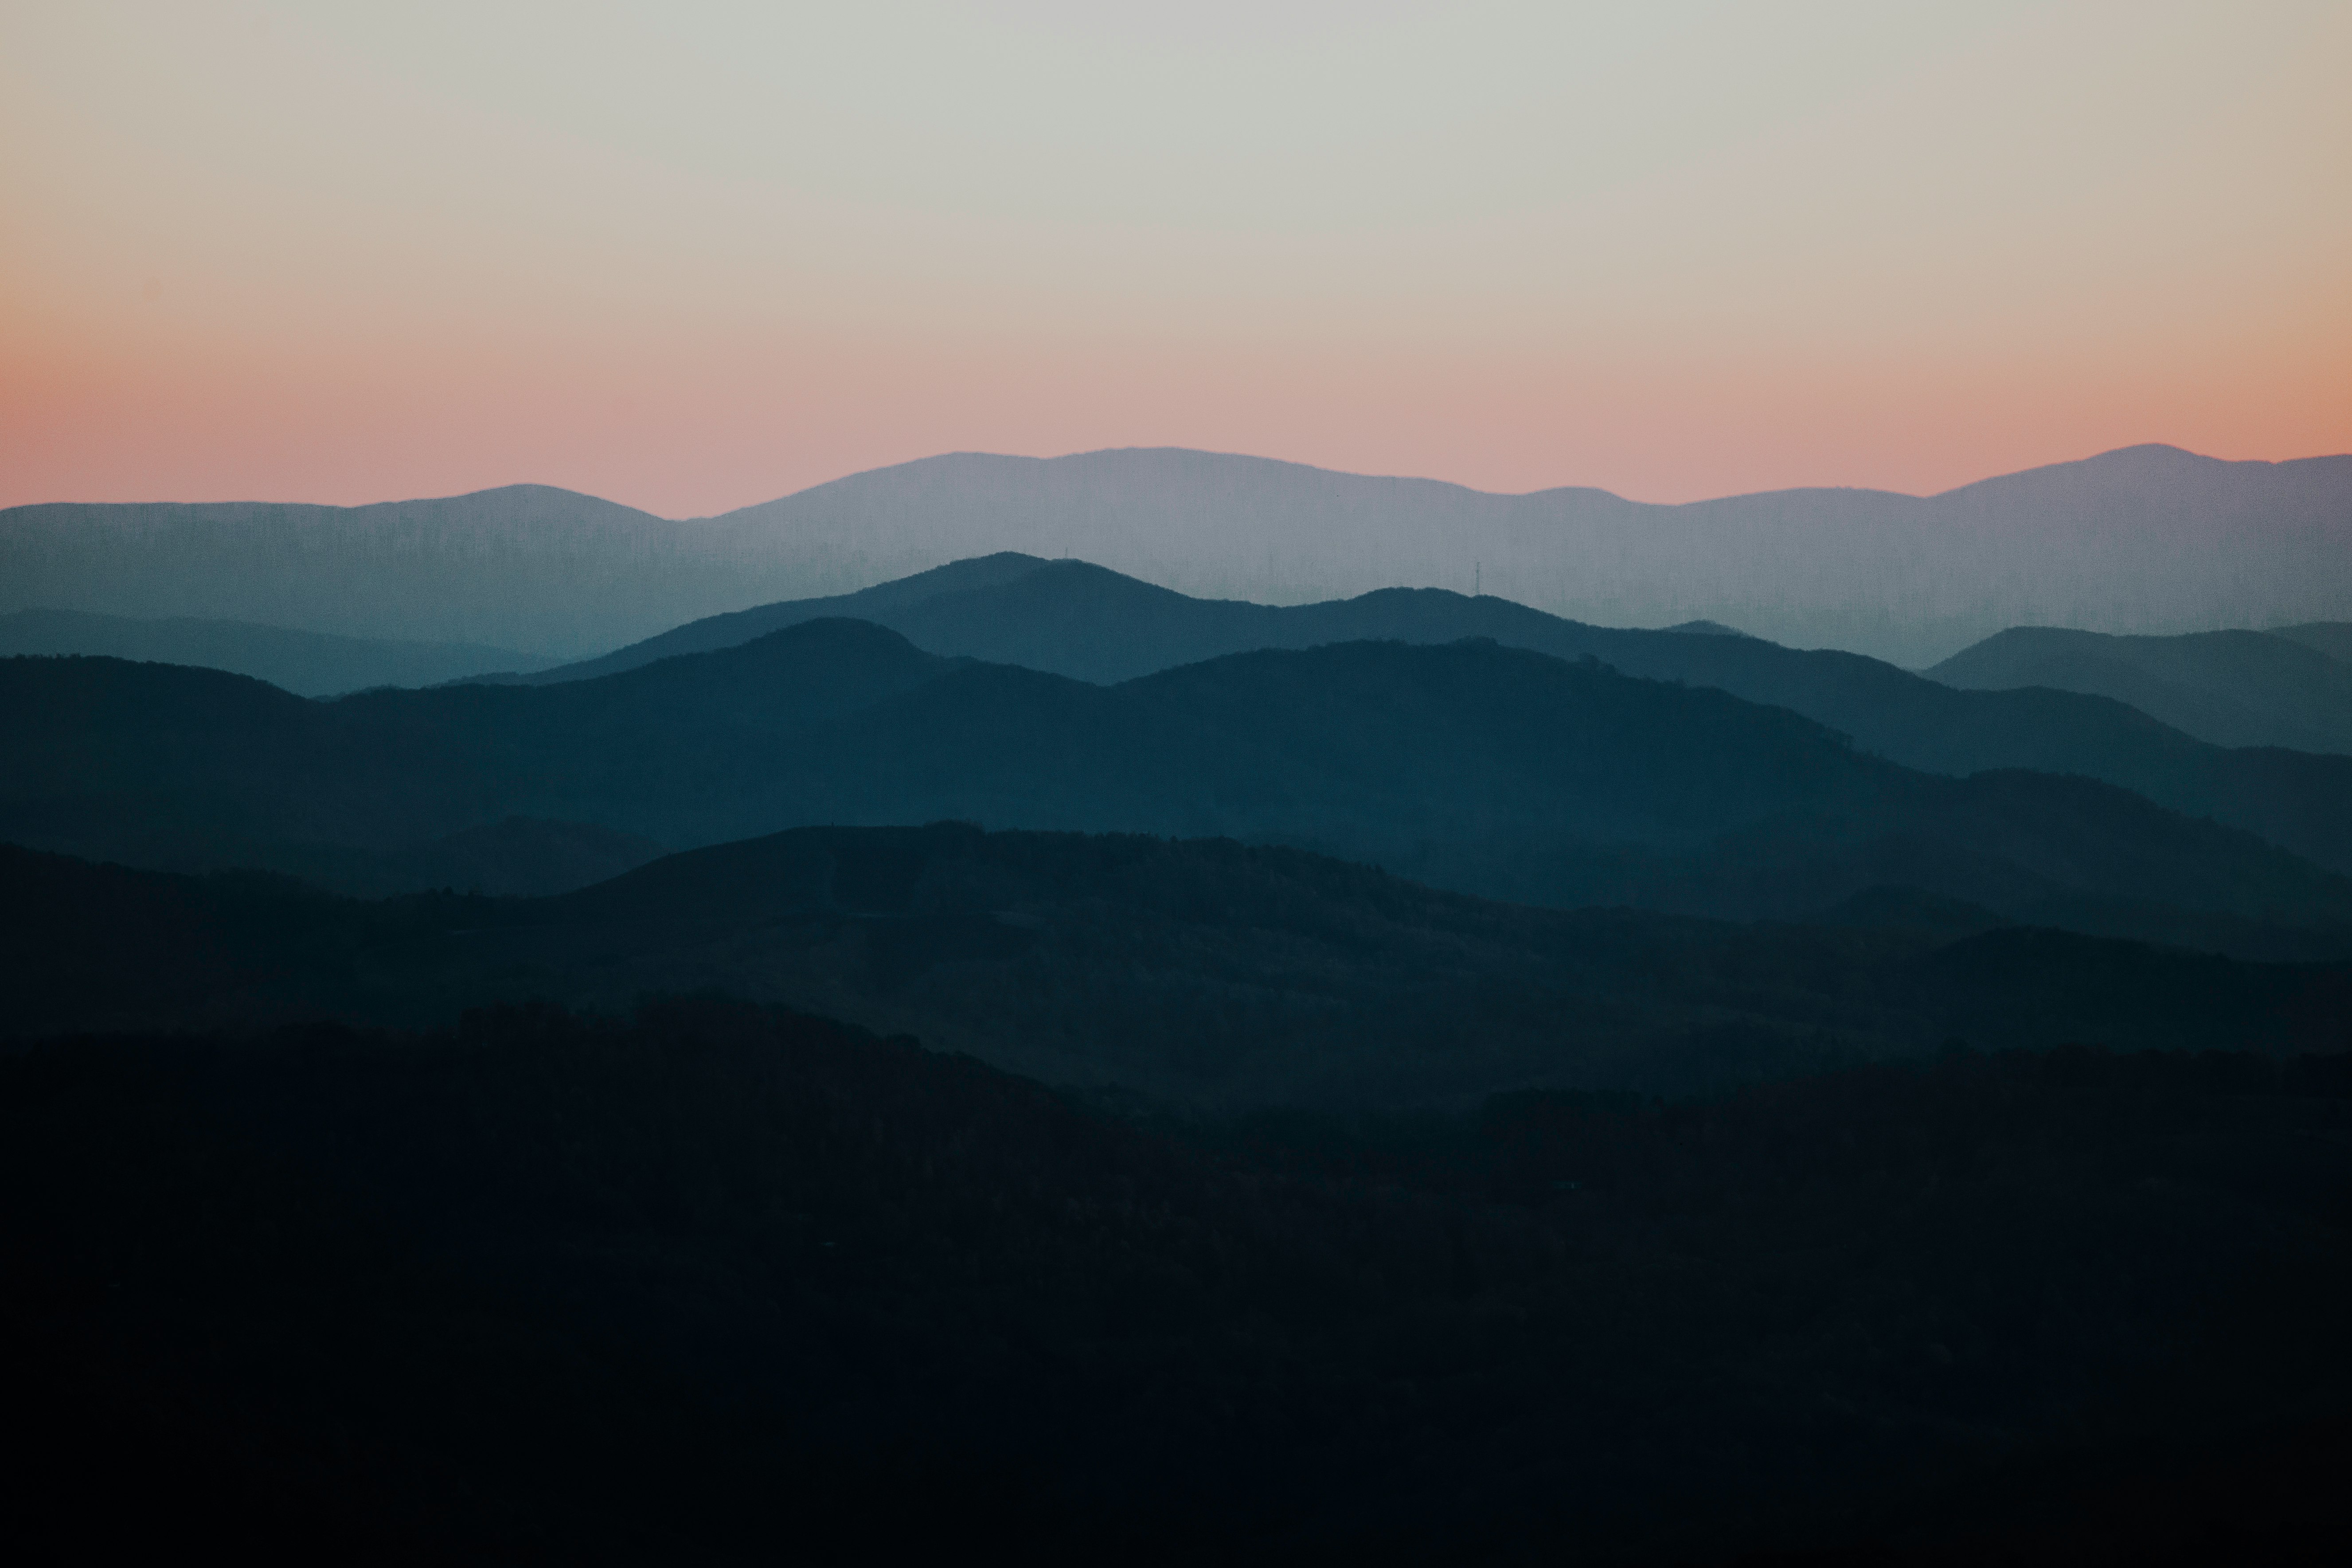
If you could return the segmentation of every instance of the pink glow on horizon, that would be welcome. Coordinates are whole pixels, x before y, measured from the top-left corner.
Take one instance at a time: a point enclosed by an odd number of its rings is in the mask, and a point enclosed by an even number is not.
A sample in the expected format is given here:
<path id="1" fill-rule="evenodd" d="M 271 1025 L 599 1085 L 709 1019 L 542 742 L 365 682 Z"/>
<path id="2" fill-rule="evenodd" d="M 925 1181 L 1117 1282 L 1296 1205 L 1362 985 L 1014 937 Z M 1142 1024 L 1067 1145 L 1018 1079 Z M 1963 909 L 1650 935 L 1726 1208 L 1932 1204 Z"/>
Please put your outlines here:
<path id="1" fill-rule="evenodd" d="M 335 367 L 83 365 L 11 363 L 0 397 L 0 502 L 249 500 L 358 504 L 531 482 L 562 486 L 675 518 L 712 514 L 894 462 L 967 449 L 1045 457 L 1121 446 L 1178 446 L 1270 457 L 1346 471 L 1430 477 L 1504 493 L 1582 484 L 1661 503 L 1802 486 L 1853 486 L 1927 494 L 1994 475 L 2156 439 L 2219 458 L 2277 460 L 2352 449 L 2352 392 L 2332 364 L 2197 365 L 2176 383 L 1988 372 L 1904 385 L 1868 373 L 1814 370 L 1805 384 L 1720 368 L 1685 385 L 1629 371 L 1587 383 L 1537 368 L 1437 362 L 1387 368 L 1276 363 L 1232 374 L 1205 365 L 926 364 L 912 350 L 898 363 L 842 350 L 782 358 L 773 374 L 740 367 L 656 366 L 655 374 L 535 375 L 511 364 L 476 374 L 428 360 L 352 378 Z"/>
<path id="2" fill-rule="evenodd" d="M 2131 8 L 1999 0 L 1932 16 L 1835 0 L 1779 13 L 1687 0 L 1657 7 L 1209 5 L 1196 26 L 1041 0 L 982 9 L 905 0 L 831 13 L 721 4 L 574 11 L 522 0 L 360 9 L 253 0 L 26 5 L 0 29 L 0 502 L 249 500 L 357 503 L 546 482 L 677 517 L 729 510 L 868 468 L 960 449 L 1047 456 L 1121 446 L 1194 447 L 1516 492 L 1578 484 L 1663 502 L 1809 485 L 1923 492 L 2145 441 L 2272 461 L 2352 448 L 2352 110 L 2334 68 L 2352 51 L 2352 9 L 2292 1 Z"/>

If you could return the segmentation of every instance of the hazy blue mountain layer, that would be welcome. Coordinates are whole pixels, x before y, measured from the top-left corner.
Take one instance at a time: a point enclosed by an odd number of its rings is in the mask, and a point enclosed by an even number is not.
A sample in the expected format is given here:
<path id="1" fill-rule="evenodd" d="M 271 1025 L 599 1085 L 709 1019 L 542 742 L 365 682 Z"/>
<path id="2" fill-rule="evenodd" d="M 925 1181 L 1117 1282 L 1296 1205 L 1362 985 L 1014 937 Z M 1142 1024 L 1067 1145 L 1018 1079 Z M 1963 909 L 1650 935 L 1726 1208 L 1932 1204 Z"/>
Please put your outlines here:
<path id="1" fill-rule="evenodd" d="M 341 637 L 245 622 L 174 617 L 147 619 L 37 607 L 0 616 L 0 657 L 26 655 L 100 655 L 135 660 L 211 668 L 256 678 L 303 696 L 326 696 L 381 686 L 425 686 L 498 671 L 535 670 L 556 663 L 552 658 L 483 646 L 404 642 Z"/>
<path id="2" fill-rule="evenodd" d="M 2196 737 L 2220 745 L 2286 747 L 2307 752 L 2352 752 L 2352 666 L 2288 637 L 2249 631 L 2218 631 L 2164 637 L 2116 636 L 2048 627 L 2017 627 L 1979 643 L 1923 672 L 1948 686 L 1983 689 L 2043 687 L 2114 698 Z"/>
<path id="3" fill-rule="evenodd" d="M 1753 701 L 1788 708 L 1853 737 L 1858 748 L 1925 771 L 1960 774 L 2006 767 L 2078 774 L 2122 785 L 2175 809 L 2251 830 L 2333 869 L 2352 873 L 2352 763 L 2340 757 L 2216 748 L 2103 697 L 2047 690 L 1967 692 L 1859 655 L 1788 648 L 1759 638 L 1595 627 L 1492 596 L 1472 598 L 1442 590 L 1384 590 L 1345 601 L 1287 607 L 1191 598 L 1087 563 L 999 554 L 838 598 L 779 604 L 688 625 L 597 659 L 526 678 L 544 684 L 636 667 L 673 654 L 725 647 L 783 626 L 840 614 L 875 620 L 931 652 L 1014 664 L 1105 683 L 1252 648 L 1308 647 L 1368 638 L 1437 644 L 1474 636 L 1566 658 L 1596 658 L 1633 675 L 1719 688 Z M 2305 648 L 2281 646 L 2286 658 L 2305 663 Z"/>
<path id="4" fill-rule="evenodd" d="M 1082 558 L 1194 595 L 1295 604 L 1401 585 L 1472 588 L 1601 625 L 1664 625 L 1707 617 L 1795 646 L 1837 646 L 1919 666 L 2008 626 L 2032 623 L 2161 633 L 2344 616 L 2352 606 L 2352 455 L 2284 464 L 2230 463 L 2146 446 L 1985 481 L 1927 499 L 1855 490 L 1802 489 L 1675 506 L 1645 505 L 1586 489 L 1504 498 L 1429 481 L 1341 475 L 1290 464 L 1176 450 L 1104 452 L 1045 460 L 957 455 L 861 475 L 717 520 L 724 527 L 763 526 L 836 552 L 835 591 L 998 550 Z"/>
<path id="5" fill-rule="evenodd" d="M 796 581 L 788 572 L 762 575 L 710 545 L 708 531 L 550 486 L 516 486 L 461 497 L 349 508 L 263 503 L 26 506 L 0 511 L 0 612 L 48 605 L 126 616 L 228 619 L 357 637 L 491 645 L 576 658 L 731 605 L 763 583 L 791 593 Z"/>
<path id="6" fill-rule="evenodd" d="M 809 828 L 675 855 L 578 893 L 531 900 L 435 894 L 362 903 L 247 871 L 192 879 L 0 847 L 0 898 L 13 922 L 0 956 L 10 1027 L 26 1037 L 99 1029 L 264 1026 L 323 1017 L 405 1027 L 447 1024 L 471 1005 L 537 999 L 625 1013 L 645 995 L 710 992 L 814 1010 L 1060 1084 L 1121 1089 L 1166 1104 L 1232 1110 L 1287 1104 L 1387 1113 L 1534 1086 L 1702 1094 L 1853 1060 L 1923 1057 L 1954 1037 L 2014 1048 L 2095 1043 L 2117 1048 L 2335 1050 L 2352 1011 L 2352 963 L 2262 964 L 2009 924 L 1981 909 L 1916 919 L 1927 896 L 1899 887 L 1870 889 L 1871 924 L 1826 910 L 1811 924 L 1732 924 L 1626 910 L 1553 910 L 1479 900 L 1293 849 L 1207 840 L 999 832 L 945 823 L 923 828 Z"/>
<path id="7" fill-rule="evenodd" d="M 115 614 L 232 618 L 361 636 L 486 643 L 584 658 L 696 618 L 779 600 L 843 594 L 963 559 L 1003 552 L 1079 557 L 1192 595 L 1285 604 L 1342 597 L 1390 586 L 1486 587 L 1501 596 L 1598 624 L 1672 625 L 1706 617 L 1791 645 L 1843 647 L 1917 667 L 2020 623 L 2154 634 L 2343 618 L 2352 610 L 2352 456 L 2276 464 L 2226 462 L 2146 446 L 1922 497 L 1816 489 L 1658 507 L 1577 488 L 1502 497 L 1427 480 L 1345 475 L 1278 461 L 1178 450 L 1113 450 L 1051 459 L 957 454 L 857 475 L 717 518 L 680 523 L 542 486 L 356 509 L 257 505 L 22 507 L 0 514 L 0 611 L 45 604 Z"/>
<path id="8" fill-rule="evenodd" d="M 898 630 L 929 651 L 1024 664 L 1100 684 L 1202 658 L 1259 647 L 1293 646 L 1257 635 L 1276 622 L 1264 606 L 1191 600 L 1076 562 L 1050 562 L 1011 552 L 956 562 L 848 594 L 759 605 L 692 621 L 594 658 L 509 675 L 507 684 L 557 684 L 637 668 L 675 656 L 731 648 L 785 627 L 822 619 L 859 619 Z M 1000 643 L 1040 631 L 1057 643 L 1074 641 L 1067 633 L 1035 626 L 1015 629 L 1000 620 L 1036 608 L 1016 585 L 1041 571 L 1058 573 L 1057 580 L 1093 586 L 1101 579 L 1116 580 L 1114 612 L 1181 601 L 1185 605 L 1206 605 L 1209 615 L 1245 614 L 1242 635 L 1188 638 L 1182 658 L 1130 657 L 1124 649 L 1083 648 L 1075 658 L 1000 657 L 963 647 L 943 649 L 934 643 L 984 640 Z M 1045 615 L 1064 619 L 1087 595 L 1083 586 L 1076 595 L 1045 607 Z M 946 601 L 946 626 L 935 601 Z M 928 636 L 906 630 L 910 622 Z"/>
<path id="9" fill-rule="evenodd" d="M 2326 654 L 2341 662 L 2352 663 L 2352 622 L 2324 622 L 2269 628 L 2272 635 L 2286 638 Z"/>
<path id="10" fill-rule="evenodd" d="M 310 701 L 222 673 L 91 658 L 0 660 L 0 719 L 16 742 L 0 764 L 0 833 L 26 845 L 170 868 L 252 864 L 310 871 L 325 847 L 394 852 L 513 816 L 599 825 L 682 848 L 811 824 L 902 824 L 958 817 L 993 826 L 1116 830 L 1286 841 L 1379 864 L 1431 884 L 1539 904 L 1631 904 L 1720 916 L 1796 915 L 1885 883 L 1911 886 L 2017 918 L 2268 953 L 2277 927 L 2337 928 L 2352 919 L 2352 885 L 2242 833 L 2177 816 L 2095 781 L 2011 772 L 1962 779 L 1930 776 L 1856 752 L 1837 735 L 1790 711 L 1480 641 L 1430 647 L 1370 642 L 1231 656 L 1104 688 L 1031 669 L 937 658 L 870 623 L 819 620 L 717 653 L 682 656 L 610 677 L 544 687 L 466 686 Z M 1735 647 L 1742 639 L 1676 636 L 1686 646 Z"/>

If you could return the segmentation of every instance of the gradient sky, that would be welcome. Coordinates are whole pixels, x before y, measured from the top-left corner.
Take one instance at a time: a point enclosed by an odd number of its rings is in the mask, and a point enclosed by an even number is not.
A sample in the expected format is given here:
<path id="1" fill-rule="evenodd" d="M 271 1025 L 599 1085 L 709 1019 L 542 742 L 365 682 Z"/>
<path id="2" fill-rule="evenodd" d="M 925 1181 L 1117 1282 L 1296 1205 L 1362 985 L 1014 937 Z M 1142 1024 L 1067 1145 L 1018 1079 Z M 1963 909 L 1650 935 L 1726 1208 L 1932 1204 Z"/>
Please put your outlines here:
<path id="1" fill-rule="evenodd" d="M 1661 501 L 1806 483 L 1924 490 L 2144 440 L 2270 459 L 2352 448 L 2352 5 L 2322 3 L 1597 5 L 1160 4 L 299 4 L 12 0 L 0 10 L 0 505 L 54 500 L 383 500 L 539 480 L 683 516 L 757 501 L 862 468 L 957 448 L 1046 455 L 1120 445 L 1186 445 L 1515 490 L 1585 483 Z"/>

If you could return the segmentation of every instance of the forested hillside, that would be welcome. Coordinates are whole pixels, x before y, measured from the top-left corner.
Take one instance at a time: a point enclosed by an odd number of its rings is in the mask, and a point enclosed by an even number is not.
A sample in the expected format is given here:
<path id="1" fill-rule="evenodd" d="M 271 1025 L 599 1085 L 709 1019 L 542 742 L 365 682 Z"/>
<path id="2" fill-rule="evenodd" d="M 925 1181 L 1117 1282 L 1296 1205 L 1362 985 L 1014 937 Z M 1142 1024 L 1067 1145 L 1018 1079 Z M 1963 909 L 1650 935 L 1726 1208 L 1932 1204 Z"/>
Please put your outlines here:
<path id="1" fill-rule="evenodd" d="M 2330 1562 L 2345 1542 L 2330 1481 L 2344 1454 L 2347 1092 L 2341 1059 L 1953 1052 L 1930 1066 L 1858 1068 L 1698 1103 L 1528 1092 L 1415 1121 L 1271 1116 L 1154 1130 L 1114 1121 L 977 1064 L 799 1016 L 693 1002 L 614 1022 L 507 1008 L 421 1037 L 296 1027 L 244 1042 L 158 1036 L 85 1038 L 0 1059 L 0 1240 L 12 1265 L 5 1302 L 13 1419 L 38 1438 L 0 1480 L 14 1539 L 35 1551 L 104 1555 L 146 1539 L 154 1516 L 266 1560 L 873 1561 L 973 1542 L 1036 1561 L 1428 1562 L 1726 1563 L 1800 1552 L 1863 1561 L 2081 1563 L 2086 1538 L 2111 1562 Z M 94 1476 L 136 1489 L 136 1507 L 89 1508 Z"/>
<path id="2" fill-rule="evenodd" d="M 1678 505 L 1650 505 L 1587 488 L 1501 496 L 1424 479 L 1354 475 L 1252 458 L 1177 449 L 1098 451 L 1045 459 L 957 453 L 864 472 L 718 517 L 679 522 L 546 485 L 352 508 L 247 503 L 26 506 L 0 510 L 0 613 L 38 605 L 122 616 L 229 618 L 347 636 L 482 644 L 584 659 L 691 620 L 778 601 L 846 594 L 971 557 L 1013 550 L 1045 559 L 1076 556 L 1186 594 L 1285 605 L 1397 587 L 1473 588 L 1601 626 L 1663 626 L 1709 617 L 1792 646 L 1843 647 L 1916 668 L 2012 625 L 2154 634 L 2341 619 L 2352 592 L 2352 457 L 2230 463 L 2165 447 L 2139 447 L 1994 479 L 1928 498 L 1849 489 L 1790 489 Z"/>

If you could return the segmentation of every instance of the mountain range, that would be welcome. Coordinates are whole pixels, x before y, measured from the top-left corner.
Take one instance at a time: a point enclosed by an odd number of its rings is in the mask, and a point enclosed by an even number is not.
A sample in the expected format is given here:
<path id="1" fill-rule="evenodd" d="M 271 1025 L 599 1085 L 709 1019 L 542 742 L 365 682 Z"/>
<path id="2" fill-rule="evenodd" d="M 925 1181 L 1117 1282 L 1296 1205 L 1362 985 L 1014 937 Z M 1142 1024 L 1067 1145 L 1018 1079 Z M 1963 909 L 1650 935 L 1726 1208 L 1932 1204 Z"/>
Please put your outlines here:
<path id="1" fill-rule="evenodd" d="M 2334 645 L 2352 649 L 2352 626 L 2325 625 L 2276 632 L 2220 631 L 2162 637 L 2114 636 L 2054 627 L 2015 627 L 1972 646 L 1923 673 L 1946 685 L 1978 689 L 2043 687 L 2114 698 L 2200 739 L 2230 747 L 2265 746 L 2337 753 L 2352 752 L 2352 665 L 2324 650 Z"/>
<path id="2" fill-rule="evenodd" d="M 1647 509 L 1590 491 L 1510 498 L 1187 452 L 931 460 L 693 523 L 533 489 L 383 508 L 24 509 L 0 517 L 0 629 L 47 643 L 0 665 L 0 1332 L 31 1458 L 0 1475 L 15 1533 L 87 1557 L 164 1527 L 285 1561 L 867 1561 L 951 1550 L 1047 1562 L 1887 1562 L 2270 1561 L 2337 1536 L 2352 1184 L 2352 754 L 2323 754 L 2342 712 L 2345 460 L 2234 466 L 2145 447 L 1926 500 L 1827 491 Z"/>
<path id="3" fill-rule="evenodd" d="M 1627 910 L 1551 910 L 1466 898 L 1295 849 L 1212 840 L 1001 832 L 944 823 L 919 828 L 810 828 L 686 852 L 571 894 L 527 900 L 440 893 L 363 903 L 249 871 L 197 878 L 124 869 L 0 846 L 0 906 L 11 911 L 0 969 L 18 1035 L 173 1027 L 253 1028 L 326 1016 L 361 1025 L 430 1027 L 485 1004 L 536 998 L 614 1016 L 647 995 L 707 991 L 804 1008 L 1056 1084 L 1224 1113 L 1286 1106 L 1388 1114 L 1533 1087 L 1690 1095 L 1868 1059 L 1920 1059 L 1953 1038 L 2136 1049 L 2329 1050 L 2352 990 L 2352 963 L 2258 964 L 2009 924 L 1990 911 L 1880 889 L 1806 925 L 1719 922 Z"/>
<path id="4" fill-rule="evenodd" d="M 2174 809 L 2251 830 L 2335 870 L 2352 874 L 2352 760 L 2276 750 L 2230 749 L 2202 742 L 2105 695 L 2044 689 L 1964 691 L 1860 655 L 1787 648 L 1761 638 L 1682 627 L 1653 632 L 1600 627 L 1566 620 L 1491 595 L 1473 598 L 1443 590 L 1382 590 L 1350 600 L 1290 607 L 1192 598 L 1088 564 L 1000 552 L 839 597 L 777 604 L 689 624 L 598 658 L 518 679 L 544 685 L 635 668 L 660 658 L 732 647 L 764 633 L 828 616 L 853 616 L 889 626 L 930 653 L 1015 664 L 1104 684 L 1253 648 L 1302 648 L 1365 638 L 1434 645 L 1474 636 L 1567 659 L 1597 658 L 1630 675 L 1725 689 L 1748 700 L 1791 710 L 1852 737 L 1860 749 L 1923 771 L 1960 775 L 2005 767 L 2083 775 L 2124 786 Z M 2292 670 L 2265 689 L 2273 704 L 2324 705 L 2327 681 L 2298 689 Z M 2335 664 L 2300 644 L 2263 637 L 2289 666 L 2318 666 L 2335 681 Z"/>
<path id="5" fill-rule="evenodd" d="M 828 618 L 596 679 L 535 687 L 468 685 L 313 701 L 222 673 L 90 658 L 0 662 L 0 719 L 16 742 L 0 766 L 0 836 L 33 847 L 177 869 L 257 864 L 317 876 L 339 856 L 394 857 L 515 817 L 583 824 L 679 848 L 813 824 L 907 824 L 957 817 L 986 825 L 1276 840 L 1371 862 L 1436 886 L 1537 904 L 1619 903 L 1707 915 L 1793 917 L 1888 883 L 1967 900 L 2006 917 L 2268 956 L 2334 951 L 2352 927 L 2352 883 L 2242 832 L 2173 814 L 2095 781 L 2017 772 L 1938 777 L 1856 752 L 1843 737 L 1787 710 L 1475 638 L 1433 646 L 1370 641 L 1229 655 L 1105 688 L 1032 668 L 938 657 L 871 623 Z M 1747 639 L 1667 633 L 1691 647 L 1737 647 Z"/>
<path id="6" fill-rule="evenodd" d="M 127 616 L 239 619 L 346 636 L 491 645 L 578 659 L 687 621 L 773 601 L 839 594 L 998 550 L 1083 558 L 1187 594 L 1287 605 L 1402 586 L 1475 586 L 1565 616 L 1620 626 L 1713 619 L 1788 644 L 1839 647 L 1921 667 L 2010 626 L 2036 624 L 2156 634 L 2341 619 L 2352 600 L 2352 456 L 2273 464 L 2225 462 L 2163 447 L 2140 447 L 1985 481 L 1927 499 L 1850 489 L 1794 490 L 1664 507 L 1578 488 L 1505 497 L 1428 480 L 1349 475 L 1265 459 L 1170 449 L 1129 449 L 1041 459 L 958 453 L 872 471 L 718 517 L 680 522 L 543 486 L 350 509 L 273 504 L 41 505 L 0 511 L 0 613 L 37 605 Z"/>
<path id="7" fill-rule="evenodd" d="M 513 650 L 462 644 L 433 644 L 349 637 L 245 622 L 178 617 L 147 619 L 39 607 L 0 616 L 0 657 L 32 655 L 101 655 L 134 660 L 219 668 L 261 679 L 303 696 L 325 696 L 383 686 L 426 686 L 489 672 L 538 669 L 557 661 Z"/>

